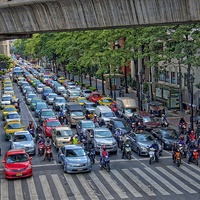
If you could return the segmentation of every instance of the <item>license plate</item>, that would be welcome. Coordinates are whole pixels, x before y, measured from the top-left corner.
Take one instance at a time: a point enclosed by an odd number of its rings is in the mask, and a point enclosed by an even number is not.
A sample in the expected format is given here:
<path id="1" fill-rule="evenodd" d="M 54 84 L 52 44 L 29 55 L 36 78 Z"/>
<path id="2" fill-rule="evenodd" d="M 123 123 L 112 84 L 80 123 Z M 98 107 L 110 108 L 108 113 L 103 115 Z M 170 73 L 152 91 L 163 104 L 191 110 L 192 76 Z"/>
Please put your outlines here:
<path id="1" fill-rule="evenodd" d="M 17 173 L 16 176 L 22 176 L 22 173 Z"/>
<path id="2" fill-rule="evenodd" d="M 79 169 L 76 171 L 82 171 L 84 169 Z"/>

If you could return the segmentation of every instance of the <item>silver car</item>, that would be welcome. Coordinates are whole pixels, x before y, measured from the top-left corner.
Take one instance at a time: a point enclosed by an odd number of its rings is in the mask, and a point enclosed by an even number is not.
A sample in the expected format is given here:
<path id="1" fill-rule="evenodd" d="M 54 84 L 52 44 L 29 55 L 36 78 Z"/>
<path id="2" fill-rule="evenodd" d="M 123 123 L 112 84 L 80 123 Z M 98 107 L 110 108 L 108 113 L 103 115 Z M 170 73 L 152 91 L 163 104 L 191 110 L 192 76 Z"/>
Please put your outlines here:
<path id="1" fill-rule="evenodd" d="M 18 131 L 20 132 L 15 132 L 12 136 L 10 140 L 11 144 L 11 146 L 10 144 L 11 149 L 23 149 L 29 154 L 35 155 L 36 151 L 36 147 L 32 137 L 30 133 L 27 131 Z"/>
<path id="2" fill-rule="evenodd" d="M 92 169 L 92 165 L 90 159 L 86 153 L 81 145 L 67 145 L 60 147 L 58 153 L 58 160 L 63 166 L 64 172 L 69 173 L 75 173 L 90 172 Z"/>
<path id="3" fill-rule="evenodd" d="M 85 133 L 85 132 L 87 129 L 91 129 L 95 128 L 95 125 L 93 121 L 91 120 L 83 120 L 79 121 L 76 125 L 76 129 L 78 134 Z"/>
<path id="4" fill-rule="evenodd" d="M 100 152 L 100 148 L 102 145 L 106 146 L 107 151 L 110 152 L 117 153 L 117 145 L 116 141 L 111 132 L 108 128 L 98 127 L 100 128 L 94 128 L 94 142 L 95 152 Z"/>
<path id="5" fill-rule="evenodd" d="M 19 112 L 8 112 L 8 113 L 5 118 L 6 123 L 12 121 L 21 121 L 21 116 L 17 113 Z"/>
<path id="6" fill-rule="evenodd" d="M 58 96 L 56 93 L 51 93 L 46 96 L 46 100 L 47 104 L 50 104 L 48 105 L 53 104 L 54 98 Z"/>
<path id="7" fill-rule="evenodd" d="M 90 89 L 84 89 L 86 90 L 82 90 L 80 94 L 80 96 L 84 97 L 88 99 L 90 94 L 92 93 Z"/>

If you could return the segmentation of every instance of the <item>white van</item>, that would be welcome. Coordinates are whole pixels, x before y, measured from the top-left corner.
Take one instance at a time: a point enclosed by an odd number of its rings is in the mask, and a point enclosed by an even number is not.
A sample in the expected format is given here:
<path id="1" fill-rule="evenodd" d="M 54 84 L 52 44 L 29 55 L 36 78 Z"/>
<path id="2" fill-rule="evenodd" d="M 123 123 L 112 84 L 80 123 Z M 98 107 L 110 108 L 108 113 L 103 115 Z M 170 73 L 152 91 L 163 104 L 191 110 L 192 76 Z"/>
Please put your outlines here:
<path id="1" fill-rule="evenodd" d="M 116 117 L 113 111 L 107 106 L 97 106 L 95 109 L 95 113 L 99 119 L 103 119 L 104 120 L 106 124 L 110 121 L 111 118 L 116 118 Z"/>

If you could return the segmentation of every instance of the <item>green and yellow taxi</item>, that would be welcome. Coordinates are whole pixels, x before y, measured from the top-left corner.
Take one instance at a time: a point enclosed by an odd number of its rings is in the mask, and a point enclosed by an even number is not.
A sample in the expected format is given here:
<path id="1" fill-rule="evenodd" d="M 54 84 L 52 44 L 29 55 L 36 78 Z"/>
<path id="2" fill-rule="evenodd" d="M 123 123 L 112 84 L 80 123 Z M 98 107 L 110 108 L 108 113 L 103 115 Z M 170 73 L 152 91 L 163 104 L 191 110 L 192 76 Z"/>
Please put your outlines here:
<path id="1" fill-rule="evenodd" d="M 5 140 L 10 140 L 10 139 L 13 133 L 14 134 L 16 132 L 20 131 L 24 131 L 25 130 L 25 126 L 20 123 L 22 122 L 15 120 L 17 121 L 11 121 L 6 123 L 4 127 L 5 135 Z"/>
<path id="2" fill-rule="evenodd" d="M 2 117 L 4 121 L 6 116 L 9 112 L 17 112 L 18 111 L 15 107 L 14 105 L 8 105 L 4 106 L 4 107 L 2 111 Z"/>
<path id="3" fill-rule="evenodd" d="M 59 77 L 57 80 L 58 82 L 62 84 L 66 79 L 65 77 Z"/>
<path id="4" fill-rule="evenodd" d="M 82 106 L 87 102 L 89 101 L 84 97 L 79 97 L 74 101 L 80 104 Z"/>
<path id="5" fill-rule="evenodd" d="M 104 97 L 102 98 L 98 101 L 99 105 L 106 106 L 110 106 L 114 101 L 112 98 L 108 97 Z"/>

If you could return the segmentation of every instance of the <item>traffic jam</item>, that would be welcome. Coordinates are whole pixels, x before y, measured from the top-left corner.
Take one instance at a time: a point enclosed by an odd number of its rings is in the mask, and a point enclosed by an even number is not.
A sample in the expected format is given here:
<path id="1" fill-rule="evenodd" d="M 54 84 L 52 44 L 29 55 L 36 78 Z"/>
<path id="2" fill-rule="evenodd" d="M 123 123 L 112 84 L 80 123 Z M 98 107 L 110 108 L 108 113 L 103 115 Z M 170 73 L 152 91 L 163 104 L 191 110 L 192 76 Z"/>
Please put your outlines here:
<path id="1" fill-rule="evenodd" d="M 159 160 L 164 150 L 168 151 L 172 157 L 174 163 L 179 167 L 182 159 L 189 163 L 198 164 L 199 150 L 197 144 L 197 138 L 191 134 L 186 137 L 184 125 L 185 126 L 184 122 L 180 124 L 178 131 L 170 127 L 163 108 L 160 105 L 159 110 L 154 109 L 156 105 L 152 102 L 150 113 L 138 110 L 136 99 L 129 97 L 117 97 L 115 101 L 110 97 L 106 96 L 102 96 L 98 89 L 93 91 L 76 82 L 67 79 L 63 76 L 58 76 L 49 69 L 22 63 L 22 64 L 15 67 L 7 75 L 2 75 L 1 92 L 1 103 L 2 119 L 4 123 L 4 139 L 9 145 L 9 150 L 2 155 L 2 162 L 4 165 L 4 174 L 6 179 L 12 179 L 33 176 L 33 156 L 39 156 L 44 163 L 51 162 L 57 162 L 61 164 L 65 173 L 74 173 L 91 172 L 93 164 L 97 163 L 101 169 L 109 172 L 112 167 L 113 170 L 112 161 L 112 156 L 118 153 L 122 159 L 131 160 L 135 155 L 149 158 L 149 164 L 155 162 L 159 164 Z M 24 119 L 25 107 L 30 115 L 29 119 Z M 28 124 L 22 123 L 28 120 Z"/>

